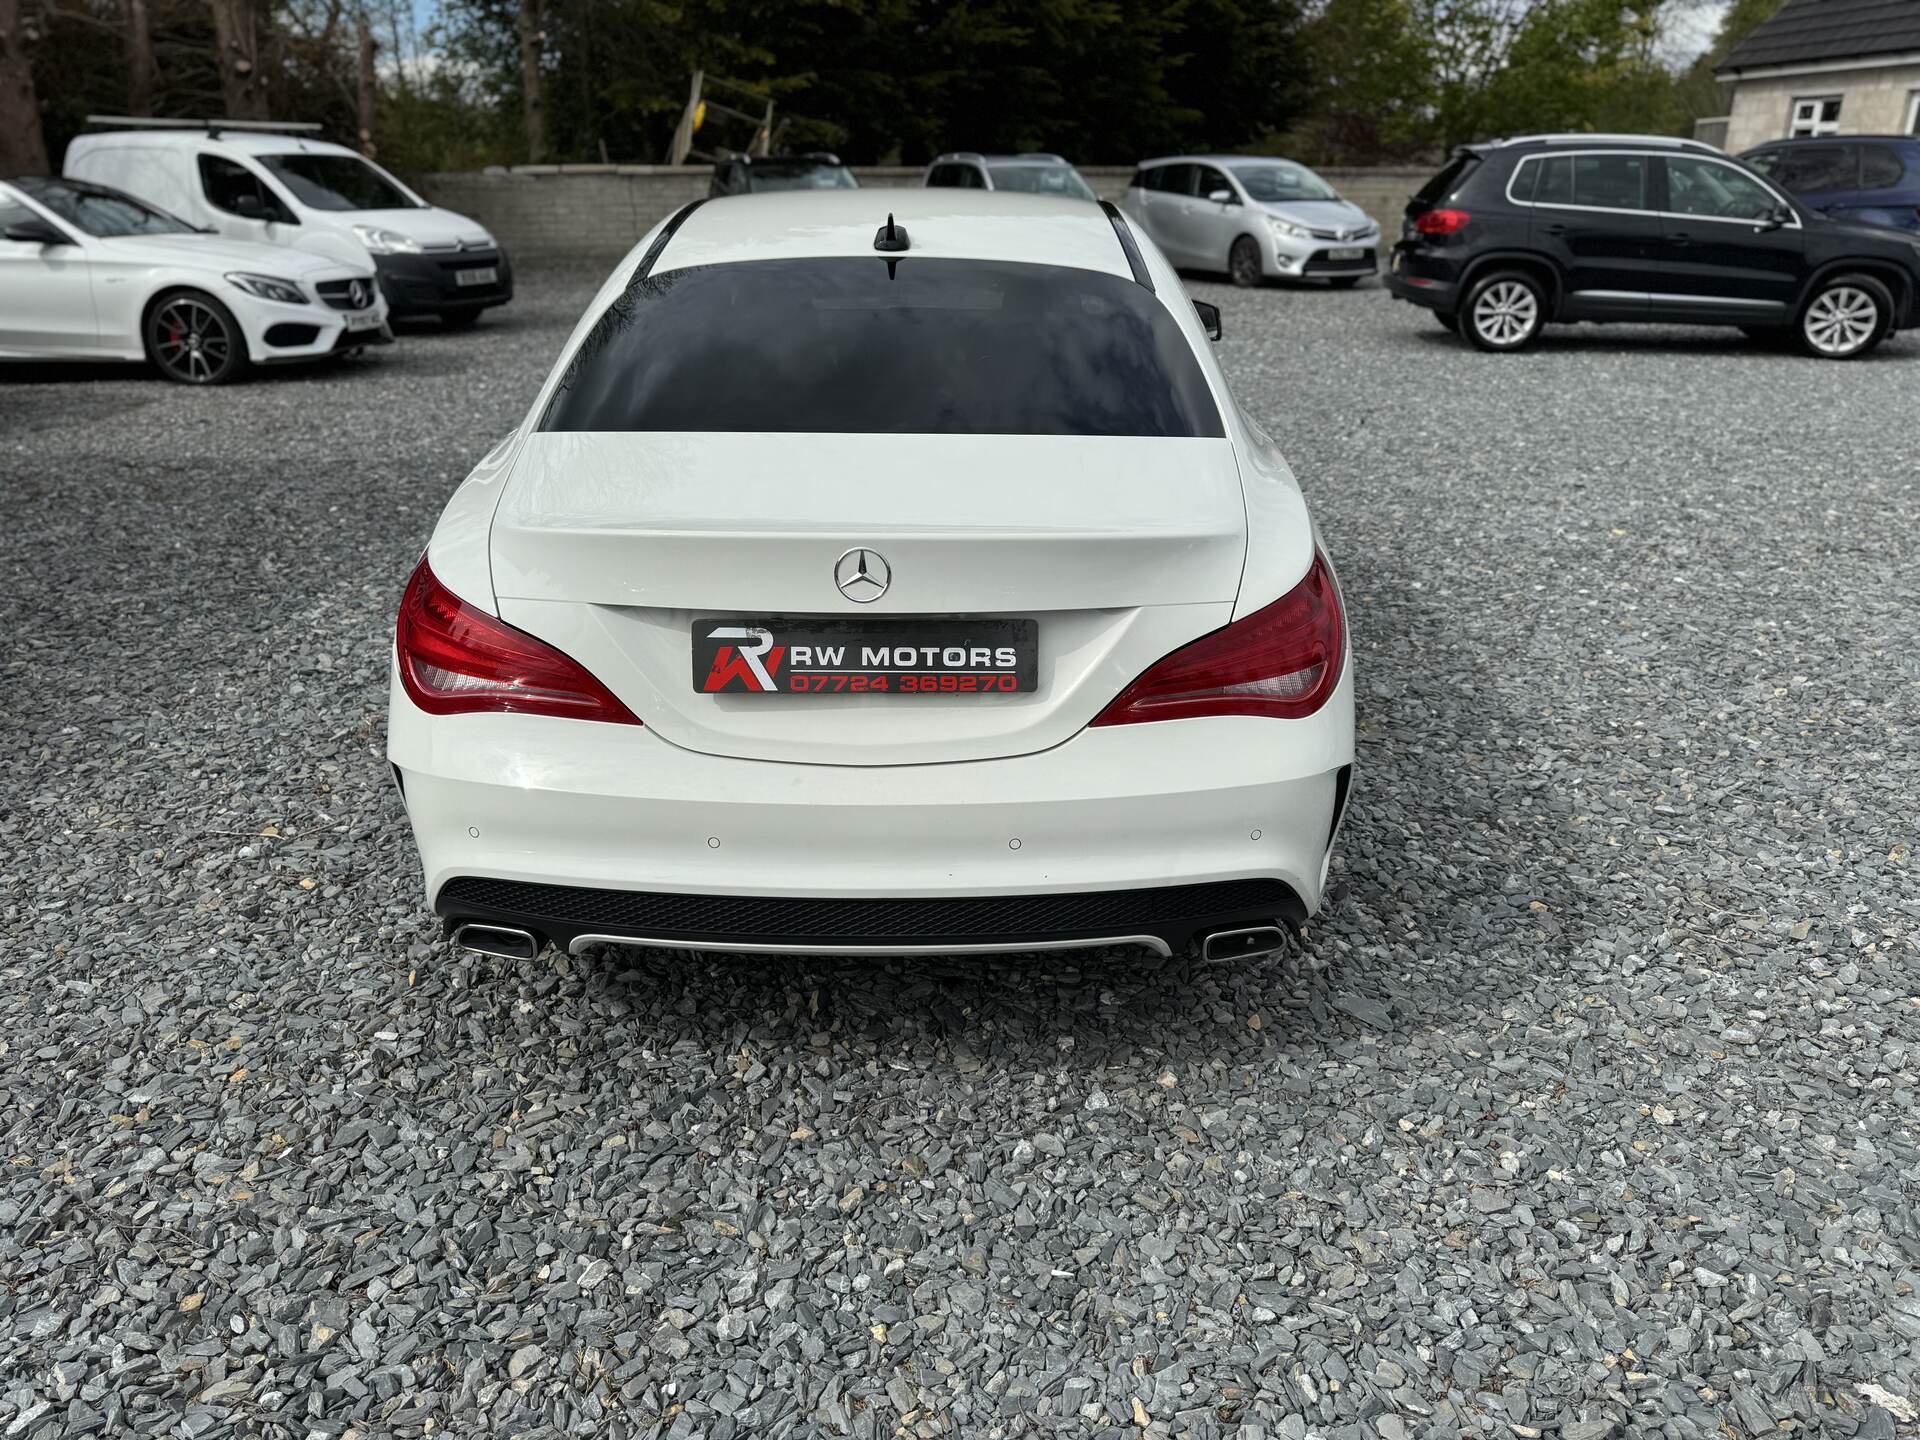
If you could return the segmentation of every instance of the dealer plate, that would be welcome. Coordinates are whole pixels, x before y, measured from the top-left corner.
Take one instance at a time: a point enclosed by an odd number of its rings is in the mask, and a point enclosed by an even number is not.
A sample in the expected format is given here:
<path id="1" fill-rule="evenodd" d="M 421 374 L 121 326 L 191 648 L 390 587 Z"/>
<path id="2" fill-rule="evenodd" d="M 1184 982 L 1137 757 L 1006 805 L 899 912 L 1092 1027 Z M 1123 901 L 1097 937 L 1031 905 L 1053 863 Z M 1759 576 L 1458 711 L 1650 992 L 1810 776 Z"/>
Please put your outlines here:
<path id="1" fill-rule="evenodd" d="M 1025 692 L 1037 688 L 1037 621 L 1029 619 L 858 620 L 814 617 L 696 618 L 692 625 L 691 672 L 693 690 L 700 693 L 825 695 L 852 693 L 975 695 Z"/>
<path id="2" fill-rule="evenodd" d="M 455 271 L 456 285 L 463 287 L 495 284 L 498 278 L 497 267 L 490 266 Z"/>

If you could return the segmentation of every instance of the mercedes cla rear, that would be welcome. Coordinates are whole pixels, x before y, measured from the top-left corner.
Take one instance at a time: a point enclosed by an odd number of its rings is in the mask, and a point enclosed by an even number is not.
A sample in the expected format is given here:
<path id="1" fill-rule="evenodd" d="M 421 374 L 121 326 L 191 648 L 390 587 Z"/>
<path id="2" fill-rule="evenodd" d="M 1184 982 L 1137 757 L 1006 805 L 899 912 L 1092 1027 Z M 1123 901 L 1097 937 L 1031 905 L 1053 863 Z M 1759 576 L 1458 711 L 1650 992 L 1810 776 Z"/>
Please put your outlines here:
<path id="1" fill-rule="evenodd" d="M 867 192 L 791 192 L 686 208 L 641 242 L 593 300 L 526 418 L 452 497 L 406 590 L 397 626 L 388 742 L 422 857 L 428 898 L 458 944 L 510 957 L 606 942 L 719 951 L 903 954 L 1128 946 L 1226 956 L 1266 952 L 1319 905 L 1353 760 L 1353 684 L 1342 598 L 1297 484 L 1269 438 L 1236 408 L 1177 275 L 1114 209 L 1079 201 L 932 189 L 893 194 L 891 219 Z"/>

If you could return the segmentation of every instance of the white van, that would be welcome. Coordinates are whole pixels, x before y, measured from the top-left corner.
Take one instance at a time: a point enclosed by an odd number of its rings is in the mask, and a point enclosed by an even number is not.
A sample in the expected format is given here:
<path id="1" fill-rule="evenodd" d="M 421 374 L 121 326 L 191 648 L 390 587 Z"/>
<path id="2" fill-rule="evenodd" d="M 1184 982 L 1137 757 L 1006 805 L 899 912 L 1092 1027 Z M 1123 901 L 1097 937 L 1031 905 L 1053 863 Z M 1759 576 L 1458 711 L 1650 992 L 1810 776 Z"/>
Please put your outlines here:
<path id="1" fill-rule="evenodd" d="M 508 255 L 477 222 L 430 205 L 391 174 L 348 148 L 310 137 L 317 126 L 208 121 L 135 121 L 90 116 L 92 123 L 140 126 L 81 135 L 69 143 L 63 166 L 65 176 L 119 189 L 172 214 L 232 238 L 295 248 L 357 264 L 372 261 L 392 316 L 434 314 L 450 325 L 470 323 L 484 310 L 512 298 L 512 275 Z"/>

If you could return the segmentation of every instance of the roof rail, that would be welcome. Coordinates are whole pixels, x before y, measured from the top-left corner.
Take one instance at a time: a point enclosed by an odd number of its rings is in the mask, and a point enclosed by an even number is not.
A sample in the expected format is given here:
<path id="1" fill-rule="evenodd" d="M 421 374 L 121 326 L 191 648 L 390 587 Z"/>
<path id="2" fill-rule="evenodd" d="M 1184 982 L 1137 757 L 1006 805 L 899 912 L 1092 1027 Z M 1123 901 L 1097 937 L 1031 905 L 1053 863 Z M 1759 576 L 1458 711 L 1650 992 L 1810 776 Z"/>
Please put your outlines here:
<path id="1" fill-rule="evenodd" d="M 1628 143 L 1647 146 L 1660 146 L 1714 153 L 1719 153 L 1720 148 L 1701 141 L 1678 137 L 1623 133 L 1556 132 L 1505 137 L 1484 142 L 1490 149 L 1527 143 Z"/>
<path id="2" fill-rule="evenodd" d="M 1043 160 L 1063 164 L 1067 163 L 1062 155 L 1051 152 L 1019 152 L 1016 158 L 1024 159 Z"/>
<path id="3" fill-rule="evenodd" d="M 935 157 L 933 163 L 957 161 L 971 161 L 984 164 L 986 158 L 984 153 L 976 151 L 956 151 L 941 154 Z"/>
<path id="4" fill-rule="evenodd" d="M 90 125 L 137 129 L 204 131 L 213 137 L 226 130 L 262 133 L 318 133 L 325 127 L 317 122 L 284 122 L 229 119 L 187 119 L 101 115 L 87 115 L 84 120 Z"/>

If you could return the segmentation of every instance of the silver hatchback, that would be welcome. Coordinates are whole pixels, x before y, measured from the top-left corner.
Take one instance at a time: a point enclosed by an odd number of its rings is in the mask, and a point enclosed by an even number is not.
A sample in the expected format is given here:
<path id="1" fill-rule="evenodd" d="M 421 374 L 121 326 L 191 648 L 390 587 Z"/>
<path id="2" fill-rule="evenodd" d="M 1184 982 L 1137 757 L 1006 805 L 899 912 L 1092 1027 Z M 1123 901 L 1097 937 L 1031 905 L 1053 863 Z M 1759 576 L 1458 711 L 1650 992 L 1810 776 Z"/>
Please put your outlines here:
<path id="1" fill-rule="evenodd" d="M 1322 278 L 1337 287 L 1349 287 L 1377 271 L 1380 230 L 1373 220 L 1309 168 L 1281 158 L 1215 155 L 1165 157 L 1141 162 L 1121 200 L 1120 208 L 1153 238 L 1174 266 L 1227 272 L 1238 286 L 1255 286 L 1266 278 Z"/>

